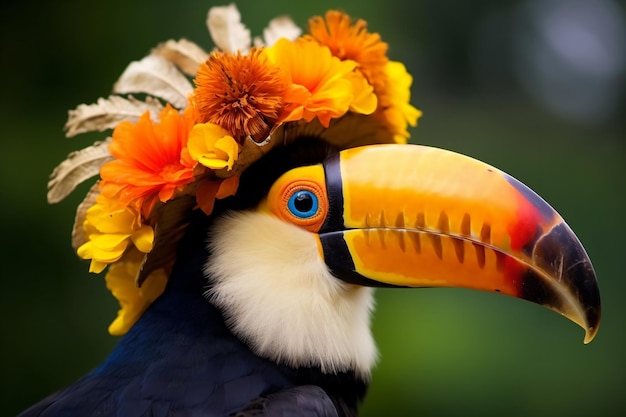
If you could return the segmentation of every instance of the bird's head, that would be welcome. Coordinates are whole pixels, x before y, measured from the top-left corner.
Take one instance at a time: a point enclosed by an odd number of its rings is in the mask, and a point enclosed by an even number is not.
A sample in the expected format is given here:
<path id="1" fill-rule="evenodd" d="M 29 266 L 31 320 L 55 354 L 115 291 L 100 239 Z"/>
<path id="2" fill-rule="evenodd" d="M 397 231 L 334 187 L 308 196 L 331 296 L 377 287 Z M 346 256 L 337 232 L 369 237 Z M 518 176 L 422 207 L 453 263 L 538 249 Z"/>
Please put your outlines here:
<path id="1" fill-rule="evenodd" d="M 412 145 L 373 145 L 337 151 L 320 141 L 300 139 L 290 146 L 271 153 L 243 174 L 238 195 L 221 203 L 222 208 L 207 233 L 209 255 L 204 269 L 208 280 L 207 298 L 222 310 L 232 331 L 261 356 L 296 367 L 315 366 L 329 372 L 353 370 L 366 378 L 376 358 L 376 349 L 369 328 L 370 314 L 374 305 L 372 287 L 458 287 L 482 290 L 522 298 L 557 311 L 585 329 L 585 342 L 591 341 L 599 328 L 600 300 L 593 267 L 578 239 L 561 217 L 543 199 L 517 180 L 493 167 L 469 157 L 436 148 Z"/>
<path id="2" fill-rule="evenodd" d="M 422 112 L 409 104 L 412 79 L 403 64 L 387 59 L 387 45 L 363 23 L 336 10 L 312 19 L 306 36 L 287 19 L 273 20 L 260 47 L 252 49 L 249 31 L 241 24 L 239 13 L 234 5 L 210 9 L 208 25 L 218 50 L 208 54 L 189 41 L 170 41 L 157 47 L 143 60 L 131 63 L 115 85 L 114 95 L 70 112 L 68 136 L 88 131 L 113 129 L 112 138 L 72 154 L 54 171 L 48 196 L 51 203 L 62 199 L 81 181 L 98 174 L 100 179 L 78 210 L 74 239 L 78 255 L 91 261 L 91 271 L 100 272 L 109 266 L 106 281 L 123 306 L 110 332 L 123 335 L 162 292 L 176 258 L 176 244 L 188 223 L 187 214 L 194 209 L 206 218 L 202 231 L 206 300 L 219 308 L 232 332 L 259 356 L 294 367 L 317 367 L 325 373 L 352 371 L 367 379 L 377 354 L 369 327 L 374 287 L 459 287 L 489 291 L 525 299 L 555 310 L 584 328 L 586 343 L 597 333 L 600 316 L 600 299 L 593 268 L 581 244 L 562 218 L 534 192 L 504 172 L 471 158 L 440 149 L 406 144 L 409 125 L 415 126 Z M 135 92 L 148 94 L 144 101 L 123 95 Z M 185 75 L 194 76 L 195 89 Z M 169 103 L 164 107 L 154 96 Z"/>

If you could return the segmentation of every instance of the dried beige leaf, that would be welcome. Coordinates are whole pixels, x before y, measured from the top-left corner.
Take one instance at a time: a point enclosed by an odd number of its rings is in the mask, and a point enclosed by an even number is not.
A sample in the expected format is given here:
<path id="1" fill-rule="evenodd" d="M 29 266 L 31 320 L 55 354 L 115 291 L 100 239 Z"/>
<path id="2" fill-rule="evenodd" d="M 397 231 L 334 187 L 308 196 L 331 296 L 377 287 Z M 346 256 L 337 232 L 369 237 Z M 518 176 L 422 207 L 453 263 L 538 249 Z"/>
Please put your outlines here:
<path id="1" fill-rule="evenodd" d="M 191 76 L 195 76 L 197 72 L 199 65 L 208 59 L 208 54 L 196 44 L 185 39 L 176 40 L 170 40 L 157 46 L 151 53 L 162 56 L 167 60 L 171 62 L 181 69 L 182 71 Z"/>
<path id="2" fill-rule="evenodd" d="M 293 41 L 301 35 L 302 31 L 288 16 L 280 16 L 270 21 L 269 25 L 263 30 L 263 39 L 256 37 L 254 41 L 255 46 L 261 46 L 272 47 L 280 38 L 285 38 Z"/>
<path id="3" fill-rule="evenodd" d="M 86 235 L 83 227 L 86 217 L 87 210 L 95 204 L 97 198 L 100 193 L 100 189 L 98 183 L 96 183 L 91 188 L 83 200 L 77 208 L 72 233 L 72 247 L 76 250 L 85 243 L 86 243 L 88 239 Z"/>
<path id="4" fill-rule="evenodd" d="M 54 170 L 48 183 L 48 191 L 47 198 L 49 203 L 56 203 L 64 199 L 68 195 L 80 184 L 84 181 L 98 174 L 101 166 L 106 162 L 112 159 L 108 149 L 110 138 L 106 140 L 97 142 L 93 145 L 78 151 L 71 152 L 66 159 L 59 165 Z"/>
<path id="5" fill-rule="evenodd" d="M 192 85 L 182 72 L 179 71 L 174 64 L 162 56 L 152 54 L 147 56 L 140 61 L 131 62 L 114 86 L 114 93 L 122 94 L 133 93 L 142 93 L 161 98 L 177 108 L 186 108 L 188 95 L 193 91 Z"/>
<path id="6" fill-rule="evenodd" d="M 82 133 L 93 131 L 103 131 L 108 129 L 112 129 L 121 121 L 125 120 L 136 122 L 145 111 L 149 110 L 154 121 L 158 119 L 158 115 L 164 106 L 156 99 L 152 97 L 147 97 L 145 101 L 141 101 L 131 96 L 127 98 L 112 95 L 107 98 L 100 98 L 95 104 L 82 104 L 78 106 L 74 110 L 70 110 L 68 120 L 65 126 L 67 137 L 72 137 Z"/>
<path id="7" fill-rule="evenodd" d="M 227 6 L 213 7 L 209 10 L 207 20 L 207 27 L 214 42 L 218 49 L 224 52 L 233 53 L 240 51 L 244 54 L 248 52 L 251 44 L 251 40 L 250 31 L 241 22 L 241 16 L 236 6 L 233 4 Z"/>
<path id="8" fill-rule="evenodd" d="M 142 266 L 136 278 L 137 285 L 139 288 L 152 272 L 160 268 L 169 270 L 173 264 L 176 258 L 178 244 L 185 232 L 190 220 L 189 214 L 196 204 L 196 200 L 194 196 L 186 195 L 167 202 L 167 204 L 160 205 L 155 210 L 155 237 L 153 249 L 145 256 Z"/>

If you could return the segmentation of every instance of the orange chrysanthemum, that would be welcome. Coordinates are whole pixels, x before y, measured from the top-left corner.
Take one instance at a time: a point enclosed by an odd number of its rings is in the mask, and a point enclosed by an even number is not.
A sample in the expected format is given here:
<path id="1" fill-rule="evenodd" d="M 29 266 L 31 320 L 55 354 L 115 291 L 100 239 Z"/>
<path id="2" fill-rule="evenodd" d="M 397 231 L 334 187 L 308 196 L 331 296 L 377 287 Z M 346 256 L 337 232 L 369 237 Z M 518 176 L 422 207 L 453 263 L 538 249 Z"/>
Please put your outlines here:
<path id="1" fill-rule="evenodd" d="M 197 119 L 192 106 L 188 106 L 182 115 L 175 109 L 168 105 L 161 111 L 159 122 L 155 123 L 151 120 L 149 112 L 144 113 L 136 124 L 126 121 L 121 123 L 115 128 L 109 148 L 111 154 L 115 159 L 103 165 L 100 171 L 102 182 L 102 193 L 109 198 L 116 198 L 123 204 L 133 204 L 147 217 L 158 200 L 165 202 L 173 198 L 175 192 L 194 180 L 193 170 L 196 162 L 189 158 L 187 153 L 180 155 L 187 143 L 189 133 Z"/>
<path id="2" fill-rule="evenodd" d="M 202 123 L 210 122 L 224 128 L 236 139 L 241 142 L 245 137 L 250 136 L 260 141 L 265 139 L 281 113 L 283 106 L 283 96 L 287 88 L 287 79 L 279 67 L 269 62 L 261 49 L 253 48 L 248 55 L 213 52 L 208 60 L 199 67 L 195 81 L 196 87 L 194 95 Z"/>
<path id="3" fill-rule="evenodd" d="M 327 46 L 334 56 L 342 60 L 352 60 L 358 63 L 359 68 L 377 93 L 384 84 L 384 67 L 388 60 L 387 55 L 388 45 L 382 41 L 379 34 L 368 32 L 366 22 L 360 19 L 353 23 L 349 15 L 336 10 L 329 10 L 324 17 L 318 16 L 309 19 L 309 37 L 314 39 L 322 45 Z"/>

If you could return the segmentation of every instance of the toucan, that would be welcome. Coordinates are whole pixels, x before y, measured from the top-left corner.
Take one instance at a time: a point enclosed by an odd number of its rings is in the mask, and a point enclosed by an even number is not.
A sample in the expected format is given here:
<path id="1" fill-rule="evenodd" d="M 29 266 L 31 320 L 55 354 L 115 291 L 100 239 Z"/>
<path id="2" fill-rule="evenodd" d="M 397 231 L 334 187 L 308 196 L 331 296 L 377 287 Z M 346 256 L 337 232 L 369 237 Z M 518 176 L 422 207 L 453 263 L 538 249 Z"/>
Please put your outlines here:
<path id="1" fill-rule="evenodd" d="M 164 293 L 150 306 L 103 363 L 81 379 L 26 410 L 21 416 L 356 416 L 366 393 L 377 352 L 369 326 L 374 303 L 374 288 L 458 287 L 488 291 L 520 298 L 551 308 L 584 328 L 587 343 L 597 334 L 600 317 L 600 298 L 594 269 L 581 243 L 560 215 L 528 187 L 500 170 L 472 158 L 441 149 L 416 145 L 380 144 L 340 150 L 315 137 L 303 137 L 286 146 L 277 147 L 244 171 L 236 195 L 218 201 L 210 217 L 198 210 L 190 211 L 185 235 L 178 244 L 176 260 Z"/>

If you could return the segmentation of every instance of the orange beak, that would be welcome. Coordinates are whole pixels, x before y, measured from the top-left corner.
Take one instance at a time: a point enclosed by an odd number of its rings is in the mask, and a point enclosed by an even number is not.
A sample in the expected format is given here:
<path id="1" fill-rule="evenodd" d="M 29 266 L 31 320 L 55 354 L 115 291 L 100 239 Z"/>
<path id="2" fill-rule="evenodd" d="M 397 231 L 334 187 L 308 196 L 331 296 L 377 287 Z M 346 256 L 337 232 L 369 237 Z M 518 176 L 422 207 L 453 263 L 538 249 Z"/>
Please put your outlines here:
<path id="1" fill-rule="evenodd" d="M 471 158 L 440 149 L 411 145 L 376 145 L 345 150 L 323 164 L 328 207 L 323 224 L 317 229 L 322 256 L 333 274 L 350 283 L 373 286 L 418 287 L 459 287 L 490 291 L 528 300 L 555 310 L 586 329 L 585 343 L 591 342 L 597 332 L 600 319 L 600 296 L 593 267 L 581 243 L 560 215 L 535 193 L 517 180 L 493 167 Z"/>

